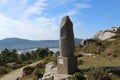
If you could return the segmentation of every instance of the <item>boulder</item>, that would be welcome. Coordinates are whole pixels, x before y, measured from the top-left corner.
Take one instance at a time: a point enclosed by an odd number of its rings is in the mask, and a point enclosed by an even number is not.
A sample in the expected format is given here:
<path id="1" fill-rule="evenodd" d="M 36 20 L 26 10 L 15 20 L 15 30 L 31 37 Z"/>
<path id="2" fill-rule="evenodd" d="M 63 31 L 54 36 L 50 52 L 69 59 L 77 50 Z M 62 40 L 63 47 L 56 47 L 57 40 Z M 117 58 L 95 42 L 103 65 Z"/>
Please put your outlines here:
<path id="1" fill-rule="evenodd" d="M 116 27 L 113 27 L 110 29 L 98 32 L 94 35 L 94 38 L 101 40 L 101 41 L 109 39 L 119 34 L 120 34 L 120 28 Z"/>
<path id="2" fill-rule="evenodd" d="M 49 63 L 45 65 L 45 73 L 42 78 L 38 79 L 41 80 L 64 80 L 68 78 L 69 77 L 71 77 L 71 75 L 61 74 L 58 73 L 57 69 L 58 68 L 54 66 L 56 65 L 52 62 L 49 62 Z"/>
<path id="3" fill-rule="evenodd" d="M 49 62 L 49 63 L 45 65 L 45 74 L 43 76 L 42 80 L 49 79 L 52 77 L 53 77 L 53 72 L 52 74 L 53 70 L 55 64 L 53 62 Z"/>
<path id="4" fill-rule="evenodd" d="M 97 42 L 101 41 L 97 38 L 89 38 L 91 39 L 86 39 L 81 41 L 80 45 L 82 45 L 83 46 L 88 44 L 92 42 Z"/>

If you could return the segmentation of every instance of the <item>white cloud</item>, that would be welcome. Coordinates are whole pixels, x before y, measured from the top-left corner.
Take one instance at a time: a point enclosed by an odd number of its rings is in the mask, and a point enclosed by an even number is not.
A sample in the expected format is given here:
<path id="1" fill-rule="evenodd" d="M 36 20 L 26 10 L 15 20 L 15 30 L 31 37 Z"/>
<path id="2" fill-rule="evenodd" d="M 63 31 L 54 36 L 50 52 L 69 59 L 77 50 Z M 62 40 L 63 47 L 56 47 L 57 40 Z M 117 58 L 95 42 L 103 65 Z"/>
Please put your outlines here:
<path id="1" fill-rule="evenodd" d="M 78 8 L 82 8 L 80 9 L 85 8 L 91 8 L 92 6 L 86 3 L 77 3 L 74 5 Z"/>
<path id="2" fill-rule="evenodd" d="M 47 0 L 36 0 L 38 1 L 34 2 L 34 4 L 29 7 L 24 13 L 22 18 L 26 18 L 32 15 L 37 14 L 41 14 L 44 10 L 47 5 L 45 2 Z"/>
<path id="3" fill-rule="evenodd" d="M 67 15 L 71 16 L 76 14 L 78 12 L 75 10 L 71 10 L 63 14 L 63 16 Z"/>
<path id="4" fill-rule="evenodd" d="M 29 39 L 39 40 L 44 39 L 57 39 L 58 37 L 58 27 L 56 23 L 56 19 L 52 18 L 40 17 L 35 18 L 34 20 L 28 19 L 26 19 L 32 16 L 30 15 L 39 14 L 43 13 L 44 10 L 47 5 L 45 2 L 47 0 L 37 0 L 29 7 L 28 7 L 26 11 L 22 13 L 25 14 L 18 20 L 13 18 L 9 16 L 7 16 L 3 13 L 0 13 L 0 30 L 1 34 L 0 35 L 0 39 L 11 37 L 15 37 Z M 17 10 L 18 11 L 22 9 L 23 8 L 22 6 L 26 4 L 29 1 L 27 0 L 22 0 L 18 7 L 15 7 L 15 11 Z M 10 8 L 9 11 L 11 13 L 12 13 Z M 18 13 L 13 12 L 16 14 Z M 21 3 L 21 7 L 20 5 Z"/>
<path id="5" fill-rule="evenodd" d="M 74 22 L 76 21 L 75 25 L 73 26 L 78 26 L 82 24 L 82 23 L 78 21 L 74 18 L 77 13 L 83 8 L 89 8 L 92 6 L 85 3 L 73 4 L 71 5 L 75 7 L 71 7 L 72 9 L 69 8 L 69 9 L 63 11 L 67 11 L 65 13 L 62 12 L 62 14 L 60 13 L 57 14 L 54 12 L 55 10 L 51 10 L 52 8 L 49 10 L 53 11 L 53 13 L 55 13 L 54 17 L 51 12 L 48 12 L 49 14 L 46 13 L 47 17 L 37 17 L 43 15 L 44 15 L 44 11 L 47 7 L 49 9 L 49 7 L 54 6 L 61 6 L 61 8 L 58 7 L 58 9 L 64 9 L 64 5 L 67 5 L 68 7 L 68 2 L 71 3 L 72 3 L 73 0 L 63 0 L 59 2 L 55 0 L 53 2 L 54 4 L 47 3 L 46 4 L 47 0 L 33 0 L 33 2 L 32 2 L 29 0 L 20 0 L 18 3 L 18 0 L 1 0 L 5 2 L 0 3 L 1 5 L 2 3 L 7 4 L 7 2 L 10 7 L 5 11 L 8 14 L 0 13 L 0 30 L 1 34 L 0 35 L 0 39 L 11 37 L 16 37 L 28 39 L 33 39 L 37 40 L 46 39 L 56 39 L 60 36 L 58 36 L 59 31 L 58 31 L 59 26 L 58 25 L 60 22 L 62 17 L 66 15 L 68 15 L 72 18 Z M 49 18 L 49 16 L 53 16 L 53 17 L 51 18 Z M 30 19 L 33 18 L 33 20 Z M 81 14 L 80 12 L 79 14 Z"/>
<path id="6" fill-rule="evenodd" d="M 66 2 L 68 4 L 74 1 L 75 0 L 59 0 L 61 1 L 55 0 L 50 0 L 50 4 L 48 4 L 52 7 L 57 7 L 62 5 L 66 5 Z"/>
<path id="7" fill-rule="evenodd" d="M 81 9 L 87 8 L 91 8 L 92 6 L 86 3 L 77 3 L 76 2 L 75 7 L 71 8 L 73 9 L 68 10 L 68 12 L 62 14 L 62 16 L 69 15 L 69 16 L 73 16 L 77 14 L 79 12 L 79 15 L 83 14 L 81 12 L 80 14 Z"/>
<path id="8" fill-rule="evenodd" d="M 9 0 L 1 0 L 0 3 L 2 5 L 6 5 L 7 4 Z"/>
<path id="9" fill-rule="evenodd" d="M 0 17 L 1 19 L 2 17 L 2 21 L 0 18 L 0 29 L 1 34 L 0 35 L 0 39 L 6 38 L 9 37 L 16 37 L 28 39 L 40 40 L 43 39 L 56 39 L 58 35 L 58 31 L 57 33 L 58 28 L 54 20 L 54 19 L 47 18 L 41 17 L 38 18 L 32 21 L 28 20 L 27 22 L 27 20 L 21 21 L 12 19 L 1 14 L 0 13 Z"/>

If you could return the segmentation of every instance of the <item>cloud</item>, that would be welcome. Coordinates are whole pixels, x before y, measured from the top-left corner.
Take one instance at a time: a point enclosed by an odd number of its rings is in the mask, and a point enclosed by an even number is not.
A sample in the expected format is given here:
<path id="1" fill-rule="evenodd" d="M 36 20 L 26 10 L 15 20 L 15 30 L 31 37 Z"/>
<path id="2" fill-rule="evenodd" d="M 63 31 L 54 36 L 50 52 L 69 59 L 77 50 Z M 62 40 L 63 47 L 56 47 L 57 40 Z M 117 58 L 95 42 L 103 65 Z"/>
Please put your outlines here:
<path id="1" fill-rule="evenodd" d="M 0 33 L 0 38 L 3 38 L 1 39 L 8 37 L 16 37 L 28 39 L 40 40 L 42 39 L 46 40 L 45 39 L 47 40 L 48 39 L 56 39 L 58 35 L 58 31 L 57 33 L 58 28 L 56 24 L 54 19 L 47 18 L 43 17 L 39 17 L 32 21 L 28 20 L 21 21 L 13 19 L 9 18 L 11 17 L 7 17 L 4 15 L 0 14 L 0 18 L 2 18 L 2 20 L 0 20 L 0 26 L 1 30 L 0 28 L 1 35 Z"/>
<path id="2" fill-rule="evenodd" d="M 15 37 L 29 39 L 40 40 L 54 39 L 58 39 L 59 27 L 60 22 L 62 17 L 68 14 L 74 23 L 75 21 L 74 26 L 79 26 L 83 24 L 81 23 L 83 22 L 77 21 L 78 15 L 76 18 L 76 15 L 81 14 L 80 10 L 84 8 L 88 8 L 92 7 L 86 3 L 78 3 L 74 5 L 74 0 L 63 0 L 59 2 L 55 0 L 49 1 L 49 2 L 46 0 L 19 0 L 21 1 L 15 0 L 3 0 L 1 0 L 5 2 L 1 2 L 8 5 L 5 7 L 0 7 L 1 8 L 5 11 L 4 12 L 0 11 L 0 30 L 1 34 L 0 35 L 0 39 L 11 37 Z M 54 5 L 54 8 L 50 8 L 53 7 Z M 59 10 L 58 12 L 56 11 Z M 47 16 L 44 15 L 46 14 Z M 74 27 L 76 28 L 78 27 Z M 56 9 L 58 10 L 55 10 Z"/>
<path id="3" fill-rule="evenodd" d="M 65 13 L 62 14 L 62 16 L 68 15 L 71 16 L 78 15 L 78 11 L 80 16 L 82 14 L 81 9 L 89 8 L 93 7 L 89 4 L 85 3 L 75 3 L 74 6 L 75 7 L 73 7 Z"/>
<path id="4" fill-rule="evenodd" d="M 9 0 L 1 0 L 0 3 L 0 4 L 4 6 L 5 5 L 7 4 Z"/>
<path id="5" fill-rule="evenodd" d="M 61 6 L 65 5 L 69 5 L 67 4 L 71 5 L 69 4 L 75 0 L 62 0 L 58 2 L 58 0 L 50 0 L 49 4 L 50 3 L 49 5 L 52 7 L 57 7 L 63 5 Z"/>
<path id="6" fill-rule="evenodd" d="M 76 7 L 81 9 L 84 8 L 91 8 L 92 6 L 86 3 L 76 3 L 75 5 Z"/>
<path id="7" fill-rule="evenodd" d="M 22 18 L 26 18 L 31 16 L 32 15 L 37 14 L 41 14 L 44 10 L 47 5 L 45 2 L 47 0 L 36 0 L 38 1 L 34 2 L 34 4 L 29 7 L 24 13 Z"/>
<path id="8" fill-rule="evenodd" d="M 64 16 L 69 15 L 70 16 L 74 15 L 78 12 L 75 10 L 71 10 L 61 15 Z"/>

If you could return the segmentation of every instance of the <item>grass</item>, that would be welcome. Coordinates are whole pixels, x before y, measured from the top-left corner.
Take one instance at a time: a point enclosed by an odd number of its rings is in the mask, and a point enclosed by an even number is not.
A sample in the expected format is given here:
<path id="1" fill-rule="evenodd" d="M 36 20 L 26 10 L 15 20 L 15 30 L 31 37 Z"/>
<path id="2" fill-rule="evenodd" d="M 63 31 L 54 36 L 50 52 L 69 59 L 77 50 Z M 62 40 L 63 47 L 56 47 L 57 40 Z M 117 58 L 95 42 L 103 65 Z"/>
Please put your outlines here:
<path id="1" fill-rule="evenodd" d="M 87 45 L 83 45 L 83 46 L 80 45 L 75 48 L 75 53 L 80 53 L 78 52 L 86 53 L 99 54 L 105 56 L 111 56 L 109 55 L 113 56 L 117 56 L 120 57 L 120 37 L 114 38 L 116 40 L 112 41 L 109 41 L 107 40 L 99 42 L 92 42 Z"/>
<path id="2" fill-rule="evenodd" d="M 80 69 L 85 69 L 93 67 L 113 67 L 120 66 L 120 62 L 118 61 L 120 61 L 120 57 L 105 57 L 97 55 L 95 56 L 86 56 L 79 58 L 78 57 L 78 61 L 82 60 L 84 62 L 82 64 L 77 67 Z"/>

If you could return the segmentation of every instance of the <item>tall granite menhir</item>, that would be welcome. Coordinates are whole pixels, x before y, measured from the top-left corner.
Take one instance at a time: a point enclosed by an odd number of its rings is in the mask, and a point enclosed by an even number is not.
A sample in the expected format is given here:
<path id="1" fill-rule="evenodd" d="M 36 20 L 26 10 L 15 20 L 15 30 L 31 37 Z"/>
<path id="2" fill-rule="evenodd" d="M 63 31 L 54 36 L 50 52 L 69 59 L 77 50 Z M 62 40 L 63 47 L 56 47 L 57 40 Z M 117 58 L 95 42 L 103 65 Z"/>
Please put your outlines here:
<path id="1" fill-rule="evenodd" d="M 77 69 L 77 57 L 74 56 L 74 39 L 73 28 L 73 24 L 70 19 L 69 16 L 66 16 L 62 18 L 60 29 L 60 37 L 59 41 L 60 55 L 58 58 L 57 63 L 58 73 L 63 74 L 70 74 L 74 73 Z"/>

